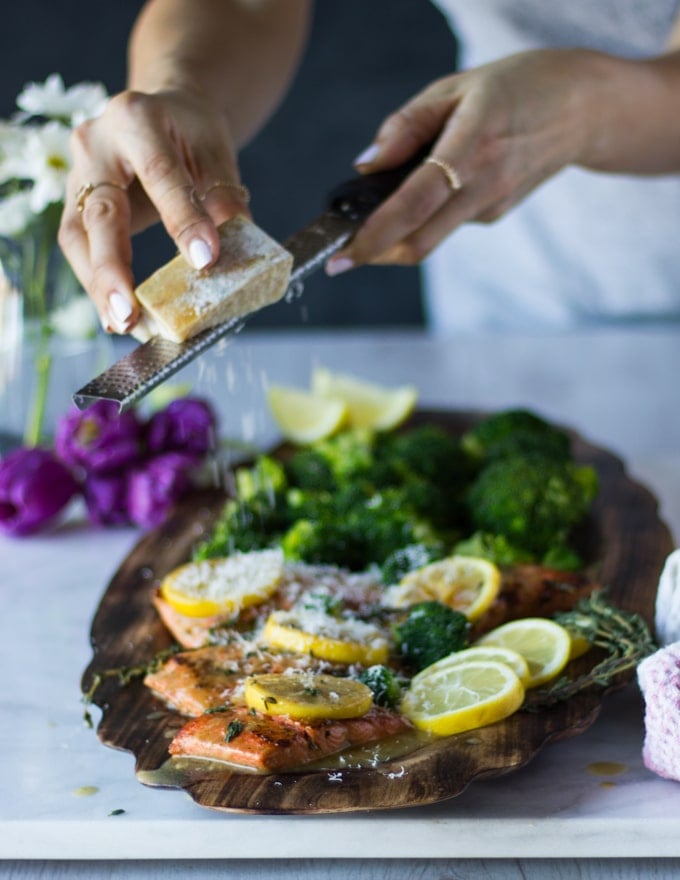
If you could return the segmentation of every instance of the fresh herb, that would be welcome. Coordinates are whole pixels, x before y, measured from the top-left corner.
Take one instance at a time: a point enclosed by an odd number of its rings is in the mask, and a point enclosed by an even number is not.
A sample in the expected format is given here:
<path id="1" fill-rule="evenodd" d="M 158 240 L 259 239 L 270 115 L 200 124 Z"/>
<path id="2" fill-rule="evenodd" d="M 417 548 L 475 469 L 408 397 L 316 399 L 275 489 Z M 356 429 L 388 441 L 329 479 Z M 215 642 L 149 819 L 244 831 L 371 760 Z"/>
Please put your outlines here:
<path id="1" fill-rule="evenodd" d="M 240 735 L 243 730 L 245 725 L 241 721 L 237 720 L 231 720 L 227 726 L 225 737 L 225 742 L 230 742 Z"/>
<path id="2" fill-rule="evenodd" d="M 277 704 L 277 699 L 273 696 L 266 696 L 263 700 L 265 711 L 267 711 L 271 705 Z"/>
<path id="3" fill-rule="evenodd" d="M 89 688 L 83 693 L 82 700 L 85 707 L 84 714 L 84 720 L 89 729 L 93 727 L 92 718 L 88 708 L 92 703 L 96 692 L 106 679 L 116 677 L 120 686 L 124 687 L 134 680 L 155 672 L 168 658 L 181 650 L 179 645 L 175 644 L 158 652 L 146 663 L 135 666 L 113 668 L 94 673 Z"/>
<path id="4" fill-rule="evenodd" d="M 571 631 L 584 636 L 592 645 L 607 652 L 607 656 L 585 673 L 573 679 L 562 676 L 548 687 L 532 692 L 523 707 L 533 711 L 565 700 L 594 687 L 605 689 L 612 685 L 620 675 L 636 668 L 642 659 L 655 651 L 657 647 L 644 620 L 640 615 L 622 610 L 607 602 L 602 591 L 597 591 L 579 603 L 573 611 L 560 613 L 554 617 L 556 621 Z"/>
<path id="5" fill-rule="evenodd" d="M 311 697 L 315 697 L 319 695 L 319 689 L 315 687 L 311 686 L 305 686 L 303 690 L 304 694 Z"/>
<path id="6" fill-rule="evenodd" d="M 126 811 L 120 807 L 109 812 L 108 816 L 116 816 L 124 814 Z"/>

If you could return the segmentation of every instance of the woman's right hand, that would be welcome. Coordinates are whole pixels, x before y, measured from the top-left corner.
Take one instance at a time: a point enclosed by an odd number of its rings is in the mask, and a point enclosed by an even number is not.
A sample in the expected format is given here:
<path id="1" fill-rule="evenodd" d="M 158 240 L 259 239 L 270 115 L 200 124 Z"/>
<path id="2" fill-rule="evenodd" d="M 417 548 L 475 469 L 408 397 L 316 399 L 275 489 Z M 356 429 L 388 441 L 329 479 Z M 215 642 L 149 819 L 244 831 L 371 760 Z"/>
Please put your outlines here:
<path id="1" fill-rule="evenodd" d="M 160 219 L 185 258 L 197 268 L 205 268 L 217 260 L 219 249 L 217 225 L 236 214 L 247 213 L 247 191 L 241 186 L 232 138 L 223 114 L 201 96 L 189 91 L 170 90 L 148 94 L 127 90 L 111 98 L 102 116 L 79 125 L 72 137 L 73 164 L 68 177 L 65 205 L 59 233 L 59 243 L 82 285 L 95 303 L 105 330 L 127 333 L 139 318 L 139 308 L 134 295 L 135 282 L 132 270 L 132 236 Z"/>

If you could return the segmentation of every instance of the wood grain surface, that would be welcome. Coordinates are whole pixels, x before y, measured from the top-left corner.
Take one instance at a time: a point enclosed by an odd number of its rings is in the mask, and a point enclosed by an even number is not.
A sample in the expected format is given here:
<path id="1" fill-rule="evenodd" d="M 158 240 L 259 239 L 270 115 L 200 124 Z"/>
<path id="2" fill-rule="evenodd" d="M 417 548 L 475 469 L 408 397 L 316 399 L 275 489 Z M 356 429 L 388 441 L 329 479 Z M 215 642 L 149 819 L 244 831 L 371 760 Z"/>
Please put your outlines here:
<path id="1" fill-rule="evenodd" d="M 326 813 L 398 808 L 432 803 L 457 796 L 476 778 L 494 776 L 522 768 L 547 744 L 585 731 L 598 715 L 604 693 L 583 693 L 567 701 L 537 712 L 517 712 L 505 721 L 471 732 L 431 742 L 406 755 L 371 768 L 344 770 L 339 775 L 320 770 L 278 775 L 237 772 L 218 764 L 191 760 L 178 768 L 168 760 L 167 744 L 185 720 L 157 700 L 138 678 L 122 688 L 115 676 L 107 676 L 92 699 L 103 710 L 97 732 L 103 744 L 135 754 L 137 777 L 146 784 L 185 789 L 198 804 L 218 810 L 269 813 Z M 86 693 L 96 675 L 112 669 L 145 665 L 154 654 L 173 643 L 149 600 L 163 575 L 189 558 L 194 545 L 208 534 L 225 501 L 220 491 L 204 491 L 187 498 L 161 527 L 145 535 L 124 560 L 105 592 L 91 627 L 92 661 L 83 675 L 82 688 Z M 593 577 L 608 588 L 610 600 L 653 623 L 655 594 L 661 569 L 673 546 L 669 530 L 659 518 L 656 500 L 649 491 L 629 478 L 619 458 L 574 436 L 574 454 L 578 461 L 595 466 L 602 486 L 580 543 Z M 480 416 L 463 412 L 419 411 L 410 424 L 437 423 L 458 435 Z"/>

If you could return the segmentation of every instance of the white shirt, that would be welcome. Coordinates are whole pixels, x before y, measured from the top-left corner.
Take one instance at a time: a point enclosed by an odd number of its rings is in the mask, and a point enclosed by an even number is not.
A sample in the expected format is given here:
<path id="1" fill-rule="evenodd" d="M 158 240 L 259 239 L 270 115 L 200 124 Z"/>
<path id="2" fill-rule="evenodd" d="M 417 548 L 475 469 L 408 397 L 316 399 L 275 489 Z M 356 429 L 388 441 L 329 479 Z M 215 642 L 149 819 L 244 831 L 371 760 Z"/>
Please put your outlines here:
<path id="1" fill-rule="evenodd" d="M 434 332 L 450 333 L 489 330 L 563 329 L 580 325 L 646 320 L 680 319 L 680 176 L 639 177 L 598 173 L 570 167 L 547 181 L 496 223 L 488 225 L 469 224 L 451 234 L 424 264 L 427 317 Z M 436 0 L 460 39 L 462 67 L 471 67 L 529 48 L 579 46 L 640 58 L 662 52 L 680 6 L 680 0 L 570 0 L 562 4 L 545 0 Z"/>

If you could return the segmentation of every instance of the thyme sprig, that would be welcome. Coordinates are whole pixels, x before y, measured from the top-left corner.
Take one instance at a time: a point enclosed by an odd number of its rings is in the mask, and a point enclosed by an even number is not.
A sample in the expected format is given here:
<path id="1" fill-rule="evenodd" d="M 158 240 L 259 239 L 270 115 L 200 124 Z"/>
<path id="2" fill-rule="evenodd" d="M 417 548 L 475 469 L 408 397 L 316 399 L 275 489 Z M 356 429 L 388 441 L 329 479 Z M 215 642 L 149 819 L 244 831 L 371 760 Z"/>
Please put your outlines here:
<path id="1" fill-rule="evenodd" d="M 571 632 L 586 638 L 593 647 L 598 647 L 607 652 L 606 656 L 588 671 L 574 678 L 563 676 L 552 683 L 549 687 L 538 689 L 530 694 L 523 707 L 529 710 L 535 710 L 556 704 L 594 687 L 606 689 L 622 674 L 636 668 L 642 659 L 655 651 L 657 647 L 644 620 L 639 614 L 628 612 L 609 603 L 601 590 L 580 601 L 574 610 L 556 615 L 555 620 Z"/>
<path id="2" fill-rule="evenodd" d="M 179 645 L 174 644 L 169 647 L 159 651 L 145 663 L 134 666 L 111 668 L 94 673 L 89 688 L 82 694 L 82 701 L 85 707 L 84 712 L 84 722 L 90 728 L 94 727 L 89 709 L 93 701 L 95 693 L 106 679 L 116 677 L 120 686 L 124 687 L 134 680 L 156 672 L 164 661 L 182 649 Z"/>

